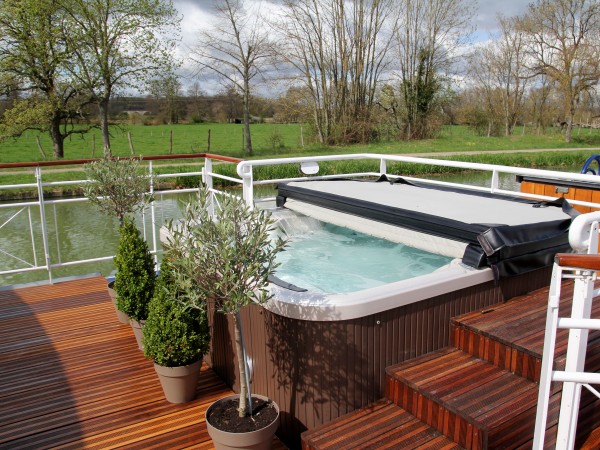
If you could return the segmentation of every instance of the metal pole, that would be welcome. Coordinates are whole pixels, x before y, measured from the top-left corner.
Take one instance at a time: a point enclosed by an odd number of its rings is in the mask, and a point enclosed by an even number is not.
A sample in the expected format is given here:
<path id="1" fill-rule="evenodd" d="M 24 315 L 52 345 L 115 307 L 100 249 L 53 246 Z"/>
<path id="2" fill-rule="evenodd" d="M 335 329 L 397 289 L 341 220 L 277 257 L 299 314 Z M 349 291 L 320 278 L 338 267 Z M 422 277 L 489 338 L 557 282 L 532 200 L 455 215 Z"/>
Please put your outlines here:
<path id="1" fill-rule="evenodd" d="M 29 206 L 28 209 L 28 216 L 29 220 L 30 234 L 31 238 L 33 255 L 34 260 L 34 264 L 37 268 L 37 256 L 36 251 L 35 238 L 33 229 L 33 225 L 31 211 L 31 206 Z"/>
<path id="2" fill-rule="evenodd" d="M 151 215 L 152 233 L 154 256 L 155 268 L 158 268 L 157 239 L 156 232 L 156 221 L 155 208 L 155 204 L 154 200 L 150 203 Z M 149 161 L 150 188 L 150 194 L 153 195 L 154 191 L 153 167 L 152 161 Z"/>
<path id="3" fill-rule="evenodd" d="M 38 201 L 40 212 L 40 216 L 42 236 L 44 249 L 44 253 L 46 268 L 48 272 L 48 278 L 50 283 L 53 283 L 52 277 L 51 262 L 48 245 L 48 237 L 46 224 L 46 220 L 44 199 L 42 179 L 41 167 L 37 166 L 35 170 L 35 174 L 37 181 L 38 197 Z"/>
<path id="4" fill-rule="evenodd" d="M 53 212 L 54 216 L 55 232 L 56 237 L 57 251 L 58 263 L 62 263 L 61 256 L 60 247 L 60 243 L 57 218 L 56 208 L 56 204 L 53 204 Z"/>
<path id="5" fill-rule="evenodd" d="M 213 180 L 212 173 L 213 169 L 212 158 L 205 158 L 204 165 L 202 173 L 202 180 L 210 193 L 210 197 L 208 205 L 208 211 L 210 216 L 213 217 L 214 215 L 214 195 L 212 191 L 213 189 Z"/>

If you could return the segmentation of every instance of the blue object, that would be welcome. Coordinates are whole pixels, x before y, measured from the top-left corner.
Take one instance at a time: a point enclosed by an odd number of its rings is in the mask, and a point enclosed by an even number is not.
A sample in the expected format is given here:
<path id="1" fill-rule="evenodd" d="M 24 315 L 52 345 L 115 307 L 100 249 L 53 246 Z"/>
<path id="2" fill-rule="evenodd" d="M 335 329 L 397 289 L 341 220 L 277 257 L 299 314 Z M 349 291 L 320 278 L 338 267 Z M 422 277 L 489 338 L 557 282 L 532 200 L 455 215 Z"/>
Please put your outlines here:
<path id="1" fill-rule="evenodd" d="M 582 168 L 580 172 L 581 174 L 585 174 L 590 173 L 594 175 L 596 175 L 600 174 L 600 154 L 593 154 L 587 159 Z M 596 170 L 595 170 L 590 167 L 595 161 L 597 168 Z"/>

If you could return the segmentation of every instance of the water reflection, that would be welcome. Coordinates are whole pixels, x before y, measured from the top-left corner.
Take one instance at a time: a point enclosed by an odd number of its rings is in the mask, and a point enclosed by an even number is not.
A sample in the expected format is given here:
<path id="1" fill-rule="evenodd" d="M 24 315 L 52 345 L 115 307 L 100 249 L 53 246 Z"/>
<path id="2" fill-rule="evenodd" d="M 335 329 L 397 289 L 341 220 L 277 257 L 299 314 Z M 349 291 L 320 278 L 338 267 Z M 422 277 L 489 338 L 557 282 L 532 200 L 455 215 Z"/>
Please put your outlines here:
<path id="1" fill-rule="evenodd" d="M 105 257 L 115 254 L 118 243 L 118 220 L 101 213 L 92 205 L 86 202 L 62 203 L 46 205 L 46 224 L 48 231 L 48 245 L 51 262 L 54 264 L 69 261 Z M 35 255 L 32 251 L 32 244 L 29 223 L 28 208 L 18 207 L 0 209 L 0 224 L 5 222 L 19 211 L 23 210 L 0 229 L 0 271 L 29 267 L 34 264 L 36 258 L 39 265 L 44 265 L 44 250 L 41 230 L 39 208 L 33 205 L 30 209 L 34 235 Z M 156 202 L 156 232 L 170 218 L 176 219 L 181 217 L 182 206 L 191 198 L 189 193 L 179 194 L 175 193 L 159 197 Z M 52 277 L 57 278 L 98 272 L 107 277 L 114 268 L 111 260 L 52 269 Z M 17 274 L 0 275 L 0 286 L 5 285 L 44 280 L 49 277 L 46 270 Z M 152 249 L 152 221 L 150 209 L 135 216 L 138 227 L 143 230 Z M 160 251 L 160 242 L 156 243 Z"/>

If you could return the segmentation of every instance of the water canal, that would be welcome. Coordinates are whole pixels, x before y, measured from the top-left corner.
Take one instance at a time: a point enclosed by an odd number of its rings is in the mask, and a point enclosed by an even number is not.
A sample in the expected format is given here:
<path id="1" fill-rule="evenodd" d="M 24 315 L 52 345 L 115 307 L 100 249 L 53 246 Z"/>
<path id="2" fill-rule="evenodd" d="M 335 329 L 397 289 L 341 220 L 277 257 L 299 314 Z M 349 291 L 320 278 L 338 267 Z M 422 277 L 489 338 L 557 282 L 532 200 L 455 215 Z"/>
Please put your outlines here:
<path id="1" fill-rule="evenodd" d="M 53 264 L 68 261 L 107 257 L 115 254 L 118 242 L 118 221 L 97 211 L 94 206 L 86 202 L 71 202 L 46 205 L 46 211 L 50 259 Z M 44 264 L 43 240 L 40 231 L 40 218 L 39 209 L 35 206 L 30 209 L 20 207 L 0 209 L 0 271 L 8 271 L 27 267 L 37 261 L 40 266 Z M 183 207 L 193 194 L 174 192 L 156 197 L 155 228 L 160 228 L 167 220 L 180 218 Z M 115 269 L 111 259 L 52 269 L 52 278 L 58 278 L 96 273 L 108 276 Z M 45 269 L 28 272 L 0 275 L 0 286 L 47 280 L 49 275 Z M 479 186 L 489 186 L 490 181 L 488 173 L 467 173 L 469 174 L 447 175 L 439 178 L 440 180 L 464 183 Z M 139 228 L 143 230 L 152 250 L 153 247 L 151 215 L 149 211 L 144 214 L 138 214 L 136 218 Z M 500 189 L 519 190 L 513 175 L 504 174 L 500 180 Z M 255 191 L 257 197 L 273 196 L 275 192 L 272 187 L 264 187 Z M 35 252 L 32 248 L 32 237 L 29 231 L 30 220 L 34 231 Z M 156 245 L 160 251 L 160 241 Z"/>

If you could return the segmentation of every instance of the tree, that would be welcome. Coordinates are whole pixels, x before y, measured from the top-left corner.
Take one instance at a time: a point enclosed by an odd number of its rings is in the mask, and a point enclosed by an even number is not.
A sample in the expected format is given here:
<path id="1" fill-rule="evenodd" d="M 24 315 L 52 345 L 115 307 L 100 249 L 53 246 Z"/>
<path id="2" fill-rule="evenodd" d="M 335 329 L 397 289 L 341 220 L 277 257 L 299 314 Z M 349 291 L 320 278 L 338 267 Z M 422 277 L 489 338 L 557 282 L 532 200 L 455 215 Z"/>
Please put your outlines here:
<path id="1" fill-rule="evenodd" d="M 157 102 L 159 113 L 163 118 L 165 123 L 170 124 L 176 124 L 185 113 L 185 106 L 182 97 L 181 84 L 174 74 L 164 74 L 164 75 L 149 82 L 149 90 L 151 94 Z"/>
<path id="2" fill-rule="evenodd" d="M 445 91 L 445 79 L 452 72 L 459 47 L 463 44 L 471 29 L 470 21 L 474 10 L 472 1 L 450 0 L 433 0 L 429 1 L 401 0 L 398 4 L 398 14 L 397 29 L 395 34 L 399 68 L 398 73 L 399 80 L 398 93 L 400 100 L 399 111 L 403 125 L 403 134 L 407 139 L 428 137 L 432 132 L 431 121 L 437 112 L 440 98 L 439 94 Z"/>
<path id="3" fill-rule="evenodd" d="M 279 54 L 282 60 L 295 70 L 310 96 L 313 124 L 317 138 L 322 143 L 370 141 L 374 132 L 371 121 L 370 114 L 375 103 L 378 83 L 388 64 L 387 54 L 390 47 L 392 0 L 356 0 L 350 3 L 343 0 L 286 0 L 284 12 L 273 25 L 281 33 Z"/>
<path id="4" fill-rule="evenodd" d="M 218 0 L 215 4 L 215 12 L 216 20 L 211 30 L 200 33 L 198 45 L 193 49 L 192 58 L 197 65 L 199 73 L 209 70 L 225 80 L 241 94 L 243 99 L 243 116 L 245 139 L 245 147 L 248 155 L 252 155 L 252 143 L 250 129 L 250 103 L 252 83 L 270 61 L 273 55 L 273 48 L 266 29 L 262 25 L 259 13 L 253 15 L 246 9 L 244 0 Z"/>
<path id="5" fill-rule="evenodd" d="M 69 26 L 64 31 L 74 57 L 74 63 L 71 67 L 71 73 L 90 94 L 94 102 L 98 105 L 103 142 L 105 153 L 110 154 L 110 139 L 108 115 L 109 102 L 115 90 L 129 88 L 141 90 L 142 84 L 152 78 L 157 72 L 161 73 L 172 68 L 174 64 L 172 54 L 178 33 L 180 20 L 171 0 L 56 0 L 60 2 L 69 20 Z"/>
<path id="6" fill-rule="evenodd" d="M 563 112 L 566 123 L 565 142 L 570 143 L 577 102 L 582 94 L 595 86 L 600 79 L 600 3 L 596 0 L 539 0 L 529 6 L 527 14 L 520 18 L 519 27 L 529 36 L 528 55 L 531 60 L 531 67 L 536 73 L 544 75 L 555 82 L 563 101 Z"/>
<path id="7" fill-rule="evenodd" d="M 531 74 L 524 64 L 525 52 L 525 41 L 523 32 L 518 30 L 514 26 L 514 20 L 499 17 L 501 32 L 499 39 L 490 42 L 477 49 L 471 56 L 469 72 L 481 93 L 489 110 L 489 117 L 501 116 L 504 123 L 504 134 L 507 136 L 511 135 L 523 108 L 526 90 Z"/>
<path id="8" fill-rule="evenodd" d="M 187 94 L 189 106 L 191 117 L 192 122 L 199 123 L 206 119 L 208 113 L 208 109 L 207 94 L 201 88 L 199 82 L 195 81 L 188 89 Z"/>
<path id="9" fill-rule="evenodd" d="M 52 138 L 54 158 L 64 157 L 64 139 L 71 135 L 85 133 L 87 129 L 73 126 L 75 120 L 82 115 L 82 108 L 89 100 L 78 85 L 66 74 L 66 67 L 71 64 L 71 48 L 64 39 L 62 30 L 68 27 L 63 13 L 54 0 L 8 0 L 0 3 L 0 78 L 3 82 L 2 91 L 7 92 L 19 91 L 26 93 L 22 99 L 15 101 L 13 107 L 5 111 L 2 120 L 2 133 L 4 137 L 21 135 L 26 129 L 35 129 L 48 132 Z"/>

